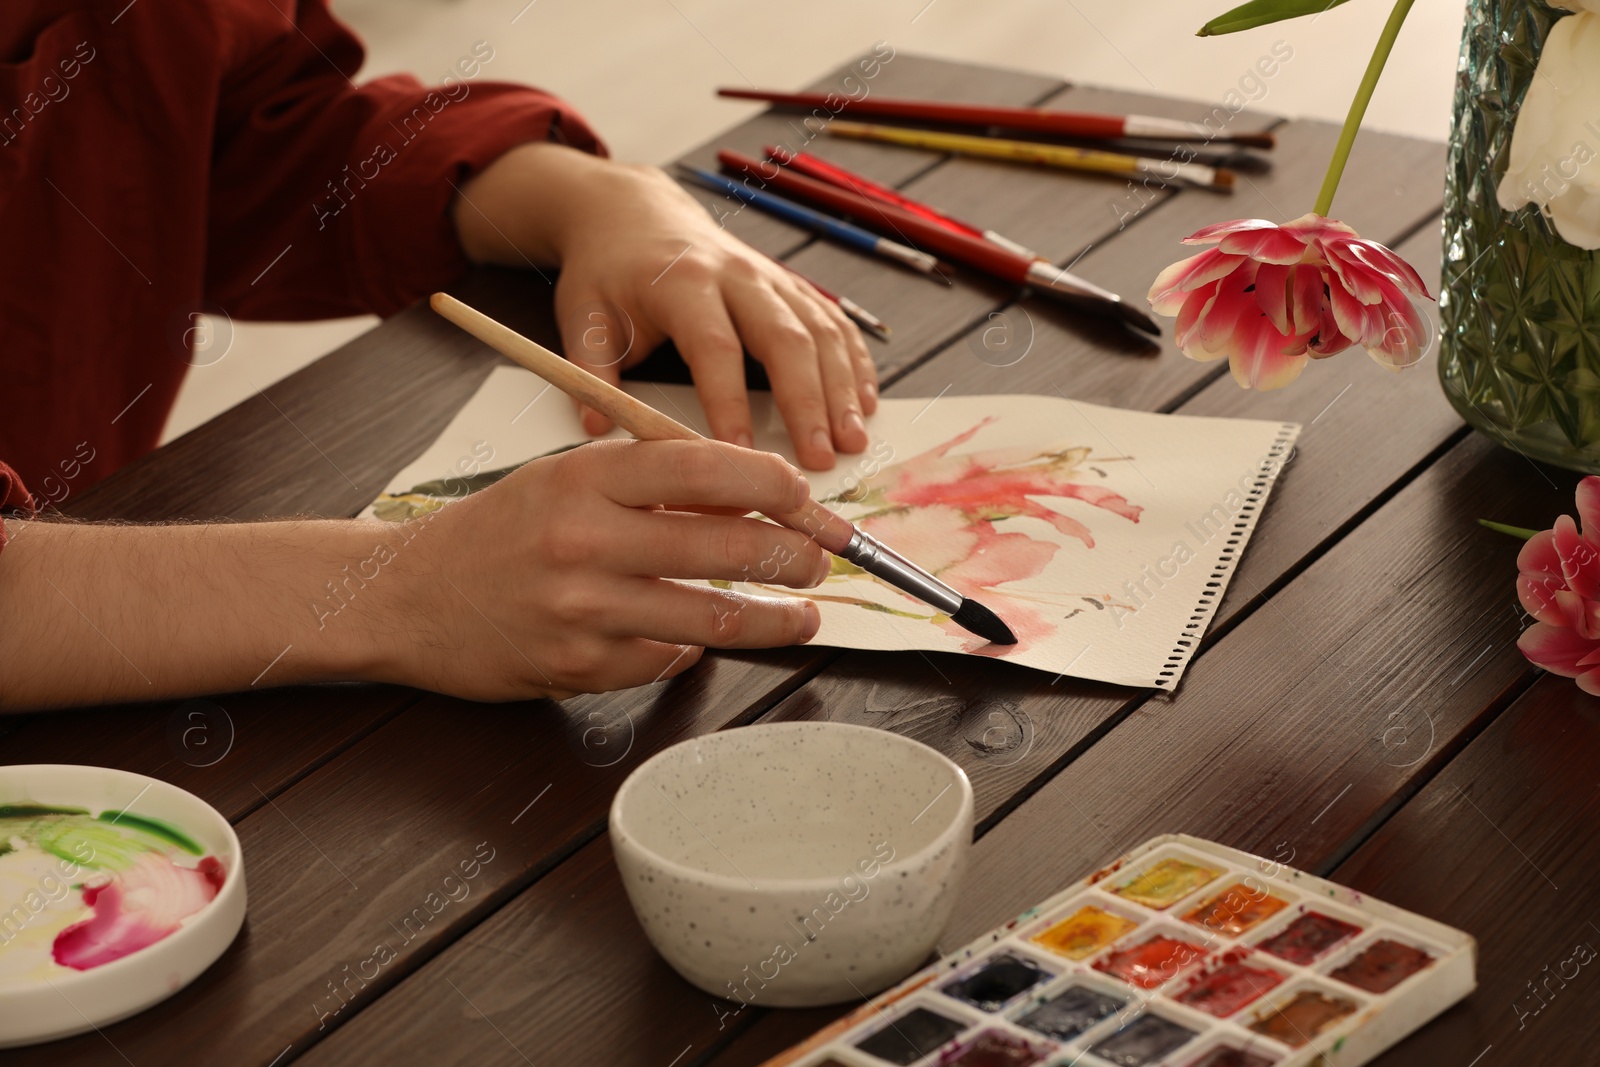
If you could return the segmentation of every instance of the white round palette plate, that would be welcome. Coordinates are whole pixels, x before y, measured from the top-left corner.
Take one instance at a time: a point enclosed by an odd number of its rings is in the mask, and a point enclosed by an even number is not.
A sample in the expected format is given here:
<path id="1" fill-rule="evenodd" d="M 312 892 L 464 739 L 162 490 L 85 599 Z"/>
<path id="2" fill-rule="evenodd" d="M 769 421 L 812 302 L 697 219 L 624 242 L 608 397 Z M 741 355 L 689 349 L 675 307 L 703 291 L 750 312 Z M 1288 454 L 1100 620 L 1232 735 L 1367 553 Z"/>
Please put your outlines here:
<path id="1" fill-rule="evenodd" d="M 45 969 L 54 973 L 0 979 L 0 1048 L 34 1044 L 100 1028 L 139 1012 L 171 996 L 195 979 L 227 949 L 242 926 L 247 905 L 242 851 L 236 834 L 219 812 L 198 797 L 171 784 L 134 773 L 98 767 L 44 764 L 0 766 L 0 807 L 24 805 L 87 809 L 90 816 L 126 814 L 164 823 L 181 831 L 223 866 L 224 879 L 214 898 L 188 917 L 169 935 L 129 954 L 83 970 L 52 964 Z M 0 880 L 0 957 L 37 912 L 31 910 L 53 894 L 60 899 L 60 882 L 45 881 L 40 887 Z M 0 848 L 8 842 L 0 827 Z"/>

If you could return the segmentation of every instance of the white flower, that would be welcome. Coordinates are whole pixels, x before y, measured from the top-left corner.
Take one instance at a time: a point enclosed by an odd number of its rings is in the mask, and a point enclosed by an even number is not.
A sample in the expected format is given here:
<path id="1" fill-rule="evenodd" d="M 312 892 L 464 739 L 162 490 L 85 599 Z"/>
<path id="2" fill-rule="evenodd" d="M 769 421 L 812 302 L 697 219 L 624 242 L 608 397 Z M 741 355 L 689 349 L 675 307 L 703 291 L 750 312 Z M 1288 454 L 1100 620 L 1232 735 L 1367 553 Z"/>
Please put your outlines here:
<path id="1" fill-rule="evenodd" d="M 1535 74 L 1515 121 L 1508 168 L 1497 190 L 1497 200 L 1504 210 L 1516 210 L 1531 202 L 1539 205 L 1565 241 L 1588 250 L 1600 249 L 1600 138 L 1600 0 L 1565 0 L 1563 5 L 1578 12 L 1558 20 L 1548 34 Z"/>

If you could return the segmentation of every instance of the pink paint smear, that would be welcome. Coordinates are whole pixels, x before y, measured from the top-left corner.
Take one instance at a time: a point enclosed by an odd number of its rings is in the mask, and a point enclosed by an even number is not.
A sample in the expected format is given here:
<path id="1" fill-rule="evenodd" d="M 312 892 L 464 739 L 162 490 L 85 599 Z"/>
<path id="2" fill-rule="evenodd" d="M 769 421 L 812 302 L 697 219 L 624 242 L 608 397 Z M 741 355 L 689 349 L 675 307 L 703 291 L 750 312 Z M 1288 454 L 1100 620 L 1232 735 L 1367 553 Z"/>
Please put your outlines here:
<path id="1" fill-rule="evenodd" d="M 58 964 L 83 971 L 117 960 L 152 945 L 177 931 L 185 918 L 198 912 L 218 894 L 225 880 L 225 868 L 215 856 L 204 856 L 195 868 L 180 867 L 164 855 L 146 854 L 128 869 L 112 875 L 109 880 L 83 886 L 83 902 L 94 910 L 91 916 L 59 932 L 53 944 L 53 957 Z"/>
<path id="2" fill-rule="evenodd" d="M 1110 489 L 1077 481 L 1089 450 L 1064 448 L 1058 451 L 1028 447 L 999 448 L 953 455 L 950 450 L 968 441 L 997 419 L 990 417 L 941 445 L 886 469 L 869 483 L 888 507 L 860 520 L 861 526 L 919 562 L 960 593 L 981 602 L 989 595 L 1005 596 L 995 587 L 1040 575 L 1058 551 L 1058 545 L 1018 532 L 1002 532 L 995 523 L 1022 516 L 1040 519 L 1092 550 L 1096 541 L 1085 523 L 1037 503 L 1037 496 L 1077 499 L 1137 524 L 1142 509 Z M 1020 641 L 1014 646 L 991 645 L 950 621 L 942 628 L 967 642 L 966 651 L 995 656 L 1013 654 L 1054 633 L 1058 626 L 1043 614 L 1012 599 L 1003 605 L 1002 616 Z"/>

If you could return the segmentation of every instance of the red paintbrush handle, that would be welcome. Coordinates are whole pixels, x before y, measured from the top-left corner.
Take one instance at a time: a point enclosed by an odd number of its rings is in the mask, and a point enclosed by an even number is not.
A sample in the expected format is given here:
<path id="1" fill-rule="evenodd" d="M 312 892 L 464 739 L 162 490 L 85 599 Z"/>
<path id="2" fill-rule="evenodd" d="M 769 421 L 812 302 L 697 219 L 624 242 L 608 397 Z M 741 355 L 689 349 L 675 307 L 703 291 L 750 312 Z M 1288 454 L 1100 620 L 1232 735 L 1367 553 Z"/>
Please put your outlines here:
<path id="1" fill-rule="evenodd" d="M 875 95 L 857 100 L 824 93 L 786 93 L 752 89 L 723 88 L 717 95 L 728 98 L 757 100 L 788 107 L 826 108 L 830 114 L 848 112 L 853 117 L 871 116 L 901 118 L 969 125 L 992 126 L 1097 139 L 1112 139 L 1124 136 L 1126 117 L 1118 115 L 1026 108 L 962 104 L 881 98 Z M 835 113 L 834 105 L 841 99 L 847 100 Z"/>
<path id="2" fill-rule="evenodd" d="M 1017 284 L 1027 284 L 1032 260 L 984 240 L 969 237 L 891 204 L 881 202 L 787 170 L 771 162 L 764 162 L 731 150 L 722 150 L 717 154 L 720 164 L 744 173 L 760 185 L 801 200 L 836 211 L 871 230 L 978 269 Z"/>
<path id="3" fill-rule="evenodd" d="M 984 237 L 982 231 L 920 203 L 896 191 L 808 153 L 791 151 L 780 146 L 768 146 L 764 149 L 769 157 L 792 168 L 800 173 L 840 188 L 853 191 L 869 198 L 893 205 L 934 222 L 946 228 L 978 238 Z"/>

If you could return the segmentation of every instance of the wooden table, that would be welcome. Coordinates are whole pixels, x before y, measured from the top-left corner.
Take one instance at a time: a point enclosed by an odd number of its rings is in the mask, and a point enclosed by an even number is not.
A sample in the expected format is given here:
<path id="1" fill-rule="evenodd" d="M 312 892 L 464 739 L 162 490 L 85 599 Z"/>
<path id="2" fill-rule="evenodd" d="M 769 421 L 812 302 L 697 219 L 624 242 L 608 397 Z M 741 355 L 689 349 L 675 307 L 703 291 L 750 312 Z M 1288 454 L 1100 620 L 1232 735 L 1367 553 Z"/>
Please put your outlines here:
<path id="1" fill-rule="evenodd" d="M 1540 467 L 1467 431 L 1439 394 L 1432 363 L 1394 377 L 1355 352 L 1312 366 L 1294 388 L 1266 395 L 1239 391 L 1221 367 L 1142 347 L 1117 329 L 961 273 L 950 288 L 861 257 L 748 210 L 730 222 L 740 236 L 876 311 L 896 327 L 893 344 L 874 346 L 888 395 L 1049 392 L 1132 409 L 1297 420 L 1306 427 L 1198 656 L 1174 695 L 1074 682 L 984 659 L 802 648 L 707 657 L 680 680 L 571 702 L 488 707 L 394 687 L 342 686 L 256 691 L 203 701 L 9 718 L 0 727 L 5 761 L 102 763 L 164 778 L 205 797 L 235 823 L 247 856 L 251 906 L 244 933 L 207 975 L 157 1008 L 99 1032 L 4 1056 L 6 1064 L 635 1064 L 655 1067 L 754 1064 L 838 1013 L 730 1009 L 681 981 L 648 947 L 625 902 L 606 837 L 606 805 L 626 773 L 649 755 L 694 734 L 761 721 L 827 718 L 893 729 L 937 747 L 967 768 L 977 793 L 979 840 L 946 945 L 960 944 L 1155 833 L 1183 830 L 1287 861 L 1474 933 L 1480 941 L 1479 992 L 1381 1059 L 1382 1064 L 1593 1064 L 1600 1030 L 1600 970 L 1553 977 L 1578 943 L 1597 944 L 1600 702 L 1530 668 L 1514 647 L 1524 620 L 1513 594 L 1517 542 L 1474 525 L 1478 516 L 1537 526 L 1572 508 L 1573 474 Z M 494 363 L 486 349 L 415 307 L 85 493 L 68 509 L 80 517 L 146 520 L 354 514 L 433 439 Z M 1312 203 L 1336 128 L 1245 113 L 1231 122 L 1278 132 L 1272 168 L 1249 173 L 1231 198 L 858 143 L 828 142 L 829 156 L 1010 235 L 1136 300 L 1191 230 L 1226 217 L 1292 218 Z M 1438 275 L 1443 145 L 1363 132 L 1335 208 L 1340 217 Z M 870 85 L 885 94 L 1205 117 L 1215 105 L 1070 86 L 1051 78 L 897 55 Z M 463 281 L 458 294 L 553 345 L 547 284 L 531 274 L 486 271 Z M 689 155 L 709 166 L 715 147 L 797 141 L 798 117 L 768 113 Z M 1034 338 L 1020 362 L 978 358 L 995 317 Z M 464 900 L 443 896 L 444 877 L 475 854 L 482 862 Z"/>

